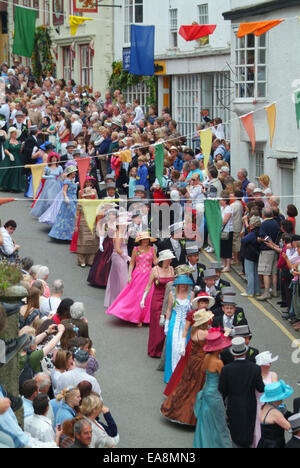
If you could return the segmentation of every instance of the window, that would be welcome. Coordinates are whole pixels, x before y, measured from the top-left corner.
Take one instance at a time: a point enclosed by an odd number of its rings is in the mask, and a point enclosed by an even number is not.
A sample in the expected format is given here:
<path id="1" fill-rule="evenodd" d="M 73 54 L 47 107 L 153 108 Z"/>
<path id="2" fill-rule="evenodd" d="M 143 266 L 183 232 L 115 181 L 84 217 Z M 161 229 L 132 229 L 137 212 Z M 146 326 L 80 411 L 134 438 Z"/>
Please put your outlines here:
<path id="1" fill-rule="evenodd" d="M 208 4 L 201 4 L 203 5 L 198 5 L 199 23 L 201 25 L 205 25 L 209 24 L 208 8 Z"/>
<path id="2" fill-rule="evenodd" d="M 87 86 L 90 88 L 94 87 L 93 86 L 93 57 L 91 51 L 91 50 L 88 44 L 84 44 L 86 45 L 80 45 L 80 82 L 82 86 Z"/>
<path id="3" fill-rule="evenodd" d="M 253 98 L 257 99 L 266 97 L 266 35 L 255 37 L 252 33 L 242 38 L 236 38 L 236 98 Z"/>
<path id="4" fill-rule="evenodd" d="M 50 0 L 43 0 L 43 19 L 45 27 L 50 25 Z"/>
<path id="5" fill-rule="evenodd" d="M 148 99 L 150 96 L 150 89 L 144 83 L 140 83 L 137 85 L 128 86 L 125 91 L 124 89 L 123 95 L 127 102 L 132 104 L 135 99 L 139 99 L 140 103 L 141 106 L 145 114 L 149 111 L 149 107 L 147 104 Z"/>
<path id="6" fill-rule="evenodd" d="M 125 0 L 124 11 L 125 16 L 124 21 L 124 43 L 128 45 L 131 41 L 130 35 L 131 24 L 143 23 L 143 0 Z"/>
<path id="7" fill-rule="evenodd" d="M 249 150 L 249 154 L 250 160 L 255 161 L 255 167 L 254 178 L 258 180 L 260 176 L 264 174 L 265 173 L 264 168 L 264 151 L 260 150 L 255 150 L 255 152 L 253 156 L 252 151 L 252 146 Z"/>
<path id="8" fill-rule="evenodd" d="M 63 77 L 66 82 L 74 77 L 74 58 L 73 53 L 70 48 L 70 46 L 65 46 L 67 47 L 63 47 Z"/>
<path id="9" fill-rule="evenodd" d="M 176 9 L 170 9 L 169 11 L 170 31 L 170 47 L 173 48 L 177 48 L 178 46 L 178 32 L 177 34 L 178 28 L 178 10 Z"/>

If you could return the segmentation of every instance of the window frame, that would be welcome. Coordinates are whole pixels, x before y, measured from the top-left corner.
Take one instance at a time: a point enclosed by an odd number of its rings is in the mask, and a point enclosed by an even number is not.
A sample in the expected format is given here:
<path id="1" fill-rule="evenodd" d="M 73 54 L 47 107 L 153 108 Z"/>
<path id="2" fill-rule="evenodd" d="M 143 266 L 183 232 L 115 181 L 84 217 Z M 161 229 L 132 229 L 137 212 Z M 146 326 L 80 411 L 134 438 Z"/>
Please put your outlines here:
<path id="1" fill-rule="evenodd" d="M 198 15 L 198 21 L 200 25 L 205 25 L 209 24 L 209 7 L 208 3 L 202 3 L 204 4 L 199 4 L 197 5 Z M 202 7 L 206 7 L 207 12 L 204 14 L 200 11 Z M 204 20 L 203 22 L 202 18 L 206 18 L 205 22 Z"/>
<path id="2" fill-rule="evenodd" d="M 43 24 L 46 26 L 50 26 L 51 18 L 51 7 L 50 0 L 43 0 Z"/>
<path id="3" fill-rule="evenodd" d="M 237 29 L 234 30 L 235 42 L 235 102 L 242 101 L 253 102 L 253 100 L 260 101 L 264 101 L 267 99 L 268 91 L 267 81 L 268 63 L 268 38 L 267 33 L 261 36 L 247 35 L 242 38 L 237 38 Z M 254 68 L 254 73 L 253 80 L 247 78 L 248 69 L 250 69 L 252 64 L 248 60 L 249 55 L 252 51 L 254 55 L 254 60 L 253 64 Z M 253 96 L 245 96 L 250 86 L 253 86 Z M 259 74 L 259 67 L 261 71 L 264 68 L 264 79 L 260 79 Z M 260 96 L 259 91 L 260 86 L 264 86 L 264 94 Z M 250 36 L 253 36 L 254 40 L 253 46 L 249 46 Z M 264 51 L 264 62 L 260 61 L 261 55 L 261 51 Z M 243 55 L 244 55 L 244 63 L 240 63 Z M 262 43 L 264 39 L 264 44 Z"/>
<path id="4" fill-rule="evenodd" d="M 80 69 L 80 82 L 81 86 L 88 86 L 89 90 L 93 88 L 93 57 L 92 52 L 88 44 L 84 43 L 86 44 L 79 44 Z M 81 54 L 88 52 L 87 57 L 87 66 L 83 67 L 83 55 Z M 82 80 L 84 70 L 87 71 L 87 83 L 83 84 L 83 78 Z"/>
<path id="5" fill-rule="evenodd" d="M 63 68 L 63 78 L 66 82 L 70 79 L 74 79 L 75 63 L 75 62 L 72 50 L 71 50 L 70 46 L 62 46 L 62 50 Z M 65 53 L 66 51 L 69 55 L 68 59 L 68 63 L 66 62 L 65 57 Z M 68 74 L 68 78 L 66 75 L 66 69 L 69 69 Z"/>
<path id="6" fill-rule="evenodd" d="M 170 48 L 173 49 L 178 49 L 178 8 L 169 8 L 169 34 Z M 175 18 L 175 22 L 173 17 L 172 19 L 172 13 L 176 13 Z"/>
<path id="7" fill-rule="evenodd" d="M 123 33 L 124 35 L 124 47 L 131 45 L 131 24 L 142 24 L 144 21 L 144 0 L 124 0 L 124 29 Z M 136 12 L 137 8 L 141 8 L 142 17 L 142 21 L 137 21 L 136 15 L 137 11 Z"/>

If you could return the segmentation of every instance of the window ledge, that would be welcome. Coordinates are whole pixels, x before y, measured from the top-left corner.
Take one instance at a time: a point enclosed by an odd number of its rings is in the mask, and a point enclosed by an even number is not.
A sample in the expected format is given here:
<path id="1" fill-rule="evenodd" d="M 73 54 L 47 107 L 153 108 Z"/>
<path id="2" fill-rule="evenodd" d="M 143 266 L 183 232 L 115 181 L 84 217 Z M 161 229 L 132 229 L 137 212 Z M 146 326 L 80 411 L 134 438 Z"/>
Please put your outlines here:
<path id="1" fill-rule="evenodd" d="M 267 98 L 259 98 L 257 99 L 251 98 L 249 99 L 237 99 L 233 101 L 232 105 L 232 109 L 236 114 L 240 116 L 258 110 L 258 106 L 260 106 L 268 104 L 269 102 Z"/>

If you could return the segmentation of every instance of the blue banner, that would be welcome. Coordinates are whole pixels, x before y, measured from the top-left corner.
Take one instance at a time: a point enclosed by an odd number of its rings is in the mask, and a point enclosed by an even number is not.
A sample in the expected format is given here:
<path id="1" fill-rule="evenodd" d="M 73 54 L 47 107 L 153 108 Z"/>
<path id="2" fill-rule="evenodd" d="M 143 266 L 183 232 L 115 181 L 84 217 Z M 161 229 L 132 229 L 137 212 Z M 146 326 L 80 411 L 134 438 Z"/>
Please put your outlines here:
<path id="1" fill-rule="evenodd" d="M 155 26 L 143 26 L 131 25 L 131 48 L 130 73 L 133 74 L 147 76 L 153 76 L 155 71 L 154 66 L 154 44 Z"/>
<path id="2" fill-rule="evenodd" d="M 131 49 L 129 48 L 123 48 L 123 70 L 125 71 L 129 71 L 130 69 L 130 65 Z"/>

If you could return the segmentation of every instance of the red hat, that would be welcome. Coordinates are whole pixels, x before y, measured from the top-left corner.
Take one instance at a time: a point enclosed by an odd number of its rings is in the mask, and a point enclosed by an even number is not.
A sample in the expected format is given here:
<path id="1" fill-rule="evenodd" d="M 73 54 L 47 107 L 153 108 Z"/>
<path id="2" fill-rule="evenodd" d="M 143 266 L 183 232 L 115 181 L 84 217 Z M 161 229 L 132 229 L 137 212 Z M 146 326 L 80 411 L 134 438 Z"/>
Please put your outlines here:
<path id="1" fill-rule="evenodd" d="M 59 161 L 60 161 L 60 157 L 59 154 L 58 154 L 55 152 L 51 152 L 48 156 L 47 161 L 48 165 L 50 161 L 53 156 L 55 156 L 58 160 Z"/>
<path id="2" fill-rule="evenodd" d="M 206 352 L 212 352 L 222 350 L 231 346 L 231 339 L 227 337 L 225 337 L 223 333 L 219 329 L 213 328 L 208 331 L 208 333 L 206 339 L 206 343 L 203 349 Z"/>
<path id="3" fill-rule="evenodd" d="M 197 308 L 198 301 L 201 299 L 207 299 L 209 303 L 208 304 L 208 309 L 209 309 L 215 305 L 215 299 L 212 297 L 207 293 L 203 291 L 202 291 L 193 299 L 192 304 L 193 307 Z"/>

